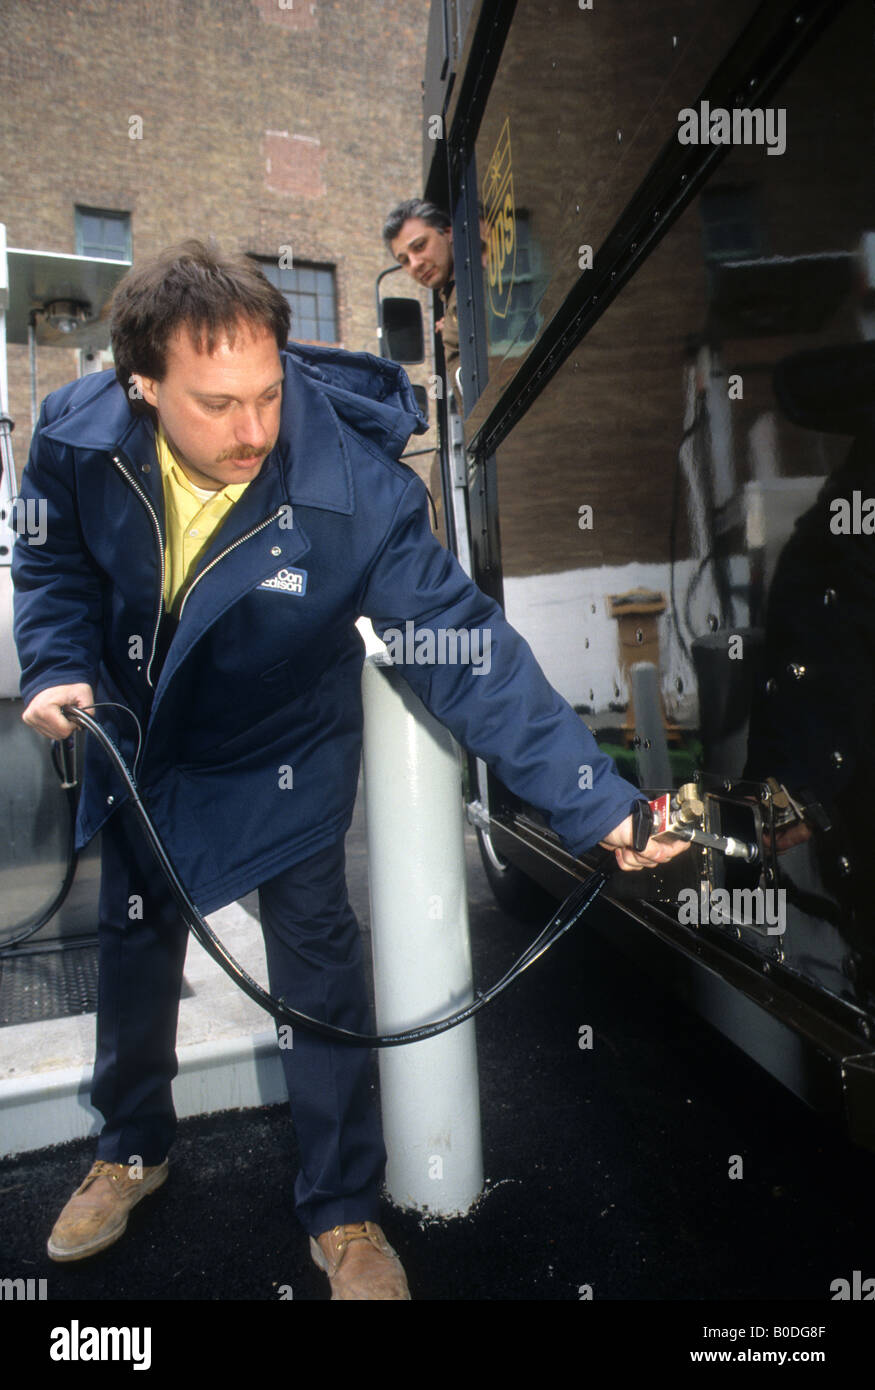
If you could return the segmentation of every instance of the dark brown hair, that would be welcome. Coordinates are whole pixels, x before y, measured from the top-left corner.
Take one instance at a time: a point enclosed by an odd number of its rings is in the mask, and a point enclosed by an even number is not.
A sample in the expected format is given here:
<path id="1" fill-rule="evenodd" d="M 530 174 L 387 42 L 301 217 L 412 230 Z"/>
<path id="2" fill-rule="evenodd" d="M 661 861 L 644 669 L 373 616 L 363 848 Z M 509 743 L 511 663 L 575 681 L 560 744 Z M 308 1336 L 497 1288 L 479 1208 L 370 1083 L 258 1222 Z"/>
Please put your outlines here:
<path id="1" fill-rule="evenodd" d="M 161 382 L 166 374 L 168 341 L 184 325 L 197 343 L 205 343 L 207 353 L 213 352 L 220 334 L 226 333 L 231 343 L 240 321 L 265 327 L 274 334 L 280 351 L 286 346 L 290 325 L 290 306 L 280 291 L 269 282 L 254 261 L 245 255 L 225 255 L 216 248 L 192 238 L 168 248 L 149 261 L 131 270 L 117 286 L 111 305 L 111 342 L 116 374 L 134 411 L 151 413 L 151 408 L 130 387 L 133 372 Z"/>

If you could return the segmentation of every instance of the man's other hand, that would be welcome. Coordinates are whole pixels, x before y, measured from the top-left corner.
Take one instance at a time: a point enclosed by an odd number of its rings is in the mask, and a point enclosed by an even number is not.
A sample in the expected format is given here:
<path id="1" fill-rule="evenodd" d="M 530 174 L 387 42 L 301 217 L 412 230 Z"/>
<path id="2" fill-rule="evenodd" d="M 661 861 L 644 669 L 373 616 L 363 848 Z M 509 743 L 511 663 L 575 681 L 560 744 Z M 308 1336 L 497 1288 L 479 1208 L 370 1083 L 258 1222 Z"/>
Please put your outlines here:
<path id="1" fill-rule="evenodd" d="M 643 851 L 635 852 L 633 848 L 633 824 L 631 814 L 599 843 L 605 848 L 614 849 L 618 867 L 625 871 L 653 868 L 690 848 L 689 843 L 683 840 L 675 839 L 663 841 L 653 838 L 649 839 Z"/>
<path id="2" fill-rule="evenodd" d="M 65 739 L 75 732 L 76 726 L 61 713 L 62 706 L 70 705 L 80 708 L 86 708 L 94 704 L 94 695 L 91 686 L 85 682 L 44 689 L 34 697 L 22 713 L 23 722 L 50 739 Z"/>

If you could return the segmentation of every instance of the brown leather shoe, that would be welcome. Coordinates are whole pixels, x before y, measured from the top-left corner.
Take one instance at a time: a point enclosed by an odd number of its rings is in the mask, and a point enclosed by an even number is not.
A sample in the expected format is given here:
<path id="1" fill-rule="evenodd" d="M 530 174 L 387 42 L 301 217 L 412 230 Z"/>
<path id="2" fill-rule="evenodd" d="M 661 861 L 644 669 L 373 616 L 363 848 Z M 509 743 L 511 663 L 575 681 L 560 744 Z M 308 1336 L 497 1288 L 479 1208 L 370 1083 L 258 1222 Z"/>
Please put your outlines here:
<path id="1" fill-rule="evenodd" d="M 130 1209 L 144 1197 L 162 1185 L 168 1176 L 168 1160 L 157 1166 L 144 1166 L 141 1179 L 129 1177 L 130 1165 L 97 1160 L 85 1179 L 64 1207 L 53 1229 L 47 1244 L 48 1254 L 56 1263 L 79 1260 L 106 1248 L 120 1238 L 126 1228 Z"/>
<path id="2" fill-rule="evenodd" d="M 332 1291 L 331 1300 L 411 1300 L 404 1271 L 395 1251 L 388 1243 L 380 1226 L 369 1221 L 338 1226 L 310 1240 L 311 1255 L 318 1267 L 328 1274 Z"/>

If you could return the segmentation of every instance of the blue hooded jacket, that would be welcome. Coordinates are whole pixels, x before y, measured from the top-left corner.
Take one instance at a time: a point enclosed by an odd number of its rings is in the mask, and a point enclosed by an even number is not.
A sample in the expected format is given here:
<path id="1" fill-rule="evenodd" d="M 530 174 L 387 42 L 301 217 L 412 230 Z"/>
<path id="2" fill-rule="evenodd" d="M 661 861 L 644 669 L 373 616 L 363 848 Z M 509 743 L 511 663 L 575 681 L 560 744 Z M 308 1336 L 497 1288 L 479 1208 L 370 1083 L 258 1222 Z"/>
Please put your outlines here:
<path id="1" fill-rule="evenodd" d="M 424 485 L 398 458 L 411 434 L 425 429 L 403 370 L 369 355 L 291 345 L 282 355 L 285 378 L 278 444 L 213 536 L 187 589 L 163 667 L 156 651 L 164 588 L 164 501 L 152 422 L 133 412 L 113 372 L 90 375 L 49 395 L 43 405 L 19 495 L 44 509 L 44 534 L 19 536 L 14 549 L 15 627 L 25 703 L 45 688 L 88 681 L 97 699 L 121 702 L 136 714 L 145 736 L 134 766 L 141 794 L 178 873 L 203 913 L 215 910 L 342 837 L 351 820 L 360 761 L 362 642 L 354 622 L 366 614 L 380 636 L 406 635 L 395 648 L 410 686 L 459 742 L 491 764 L 506 785 L 543 812 L 575 854 L 592 845 L 625 819 L 641 792 L 620 778 L 577 715 L 546 681 L 528 646 L 431 533 Z M 76 846 L 85 845 L 128 795 L 102 749 L 87 737 Z M 138 743 L 134 721 L 121 710 L 95 712 L 132 766 Z M 447 634 L 465 631 L 485 661 L 440 659 Z M 592 768 L 592 787 L 579 788 L 580 766 Z"/>

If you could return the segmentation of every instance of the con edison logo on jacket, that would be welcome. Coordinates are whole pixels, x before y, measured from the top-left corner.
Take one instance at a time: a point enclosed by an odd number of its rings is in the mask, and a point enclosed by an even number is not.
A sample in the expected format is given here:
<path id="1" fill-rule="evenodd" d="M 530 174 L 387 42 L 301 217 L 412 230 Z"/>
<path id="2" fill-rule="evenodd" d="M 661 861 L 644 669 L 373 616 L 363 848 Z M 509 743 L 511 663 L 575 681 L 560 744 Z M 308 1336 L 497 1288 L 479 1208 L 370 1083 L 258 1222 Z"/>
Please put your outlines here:
<path id="1" fill-rule="evenodd" d="M 260 589 L 272 590 L 295 595 L 302 595 L 306 593 L 308 572 L 303 570 L 288 568 L 281 568 L 276 575 L 266 580 L 259 585 Z"/>

